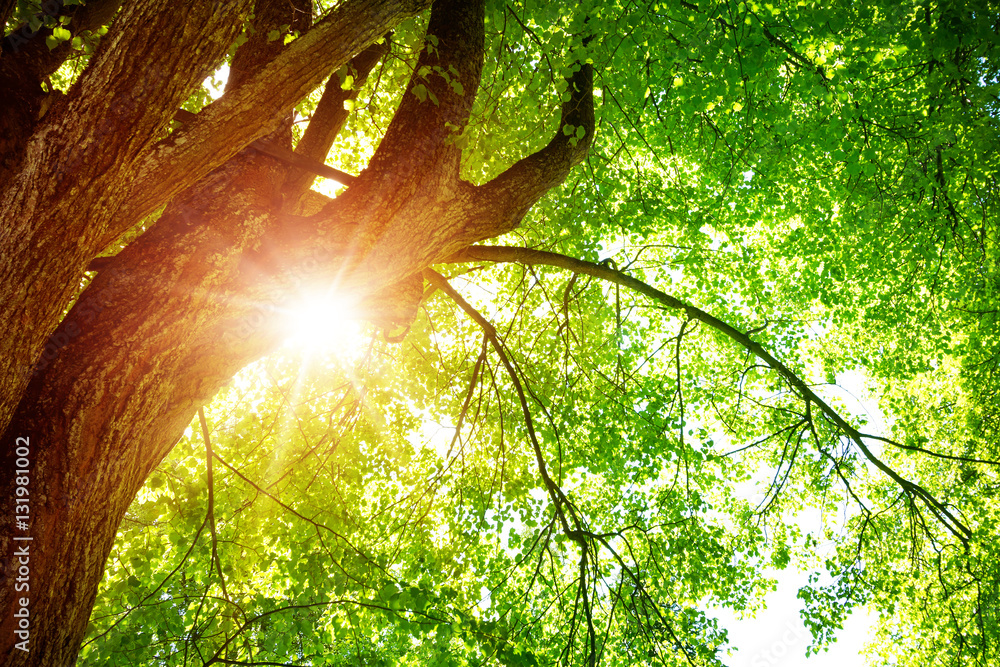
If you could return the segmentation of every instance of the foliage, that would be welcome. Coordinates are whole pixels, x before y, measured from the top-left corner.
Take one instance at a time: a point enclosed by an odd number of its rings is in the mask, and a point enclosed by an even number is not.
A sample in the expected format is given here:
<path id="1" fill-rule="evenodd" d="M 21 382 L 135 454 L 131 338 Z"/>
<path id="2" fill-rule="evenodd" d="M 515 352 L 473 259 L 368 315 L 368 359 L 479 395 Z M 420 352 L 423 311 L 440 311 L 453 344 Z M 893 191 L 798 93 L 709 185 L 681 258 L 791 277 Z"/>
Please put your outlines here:
<path id="1" fill-rule="evenodd" d="M 997 328 L 998 14 L 986 3 L 582 2 L 581 6 L 525 1 L 487 4 L 487 63 L 472 122 L 458 137 L 466 179 L 482 183 L 548 140 L 567 75 L 584 60 L 595 64 L 599 127 L 587 163 L 538 205 L 503 243 L 544 248 L 614 266 L 743 330 L 843 412 L 822 388 L 849 371 L 861 371 L 890 420 L 890 432 L 864 440 L 876 457 L 952 511 L 971 533 L 949 530 L 913 492 L 879 470 L 862 448 L 764 360 L 689 315 L 597 278 L 541 266 L 466 264 L 438 267 L 498 331 L 495 342 L 440 289 L 425 296 L 420 314 L 400 344 L 370 324 L 331 351 L 285 349 L 242 372 L 206 411 L 213 459 L 210 487 L 204 437 L 198 419 L 134 501 L 109 561 L 82 660 L 106 665 L 250 664 L 723 664 L 727 633 L 706 611 L 708 602 L 752 614 L 771 585 L 768 568 L 804 567 L 818 574 L 800 593 L 816 652 L 832 641 L 850 609 L 867 603 L 882 616 L 871 664 L 994 665 L 1000 640 L 998 546 Z M 389 56 L 365 84 L 329 161 L 355 173 L 366 164 L 398 104 L 423 38 L 424 17 L 399 27 Z M 795 523 L 808 508 L 822 511 L 816 525 Z M 211 99 L 206 88 L 188 103 L 194 111 Z M 297 109 L 304 120 L 316 106 L 315 96 Z M 71 64 L 53 82 L 73 79 Z"/>

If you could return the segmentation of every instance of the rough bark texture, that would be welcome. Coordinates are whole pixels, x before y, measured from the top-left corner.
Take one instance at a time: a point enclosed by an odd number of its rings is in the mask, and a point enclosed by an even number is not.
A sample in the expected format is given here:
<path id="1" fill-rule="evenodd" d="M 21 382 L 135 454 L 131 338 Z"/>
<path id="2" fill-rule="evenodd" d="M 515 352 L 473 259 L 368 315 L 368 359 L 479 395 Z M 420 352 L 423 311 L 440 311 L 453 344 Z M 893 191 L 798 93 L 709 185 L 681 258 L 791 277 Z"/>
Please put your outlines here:
<path id="1" fill-rule="evenodd" d="M 334 141 L 346 122 L 348 113 L 344 105 L 346 101 L 355 99 L 359 88 L 379 61 L 389 50 L 388 42 L 383 40 L 370 46 L 351 61 L 350 66 L 331 76 L 310 122 L 296 148 L 296 153 L 306 158 L 322 162 L 327 156 Z M 302 212 L 299 202 L 308 190 L 316 177 L 314 173 L 301 169 L 297 169 L 288 174 L 283 191 L 286 210 Z M 353 76 L 353 86 L 345 91 L 343 84 L 347 75 Z"/>
<path id="2" fill-rule="evenodd" d="M 52 26 L 46 24 L 57 17 L 69 17 L 68 28 L 72 36 L 96 29 L 108 23 L 120 6 L 122 0 L 93 0 L 85 5 L 64 6 L 62 0 L 46 3 L 39 20 L 47 21 L 34 30 L 25 22 L 4 37 L 0 46 L 0 89 L 6 92 L 0 99 L 0 182 L 6 181 L 16 173 L 19 161 L 23 156 L 23 133 L 35 123 L 62 94 L 44 90 L 41 84 L 63 63 L 70 51 L 70 42 L 63 42 L 51 50 L 45 41 L 52 33 Z M 16 3 L 12 1 L 0 3 L 0 18 L 6 19 Z"/>
<path id="3" fill-rule="evenodd" d="M 191 0 L 162 11 L 158 3 L 127 3 L 97 54 L 69 95 L 29 128 L 16 176 L 0 190 L 0 211 L 10 223 L 2 232 L 0 325 L 6 331 L 0 427 L 6 426 L 0 466 L 0 496 L 7 504 L 0 516 L 0 664 L 73 665 L 115 533 L 134 495 L 177 440 L 192 417 L 239 369 L 273 349 L 283 336 L 280 313 L 305 284 L 333 285 L 356 296 L 373 320 L 406 324 L 420 299 L 422 269 L 474 243 L 513 229 L 533 203 L 584 157 L 593 129 L 589 66 L 574 75 L 572 99 L 562 109 L 562 123 L 587 126 L 587 139 L 573 144 L 560 131 L 545 149 L 520 161 L 492 183 L 476 187 L 459 178 L 460 152 L 448 138 L 467 122 L 483 64 L 483 2 L 441 0 L 433 8 L 428 29 L 438 47 L 422 51 L 411 87 L 423 84 L 437 96 L 437 106 L 408 91 L 370 165 L 341 196 L 331 201 L 302 191 L 311 176 L 247 146 L 260 138 L 290 150 L 289 113 L 295 103 L 358 53 L 351 65 L 359 75 L 371 70 L 386 48 L 369 45 L 402 19 L 422 9 L 422 1 L 348 0 L 289 45 L 258 38 L 246 42 L 234 58 L 232 80 L 226 94 L 171 135 L 167 128 L 181 102 L 218 62 L 252 8 L 256 36 L 309 15 L 303 1 L 204 3 Z M 335 111 L 348 93 L 332 83 L 314 120 L 318 124 L 298 146 L 302 156 L 323 159 L 343 121 Z M 101 262 L 99 272 L 65 316 L 87 262 L 123 231 L 166 203 L 154 225 L 117 255 Z M 14 524 L 16 438 L 28 438 L 29 527 Z M 15 649 L 19 597 L 30 596 L 30 654 Z M 15 592 L 18 547 L 30 550 L 30 592 Z"/>

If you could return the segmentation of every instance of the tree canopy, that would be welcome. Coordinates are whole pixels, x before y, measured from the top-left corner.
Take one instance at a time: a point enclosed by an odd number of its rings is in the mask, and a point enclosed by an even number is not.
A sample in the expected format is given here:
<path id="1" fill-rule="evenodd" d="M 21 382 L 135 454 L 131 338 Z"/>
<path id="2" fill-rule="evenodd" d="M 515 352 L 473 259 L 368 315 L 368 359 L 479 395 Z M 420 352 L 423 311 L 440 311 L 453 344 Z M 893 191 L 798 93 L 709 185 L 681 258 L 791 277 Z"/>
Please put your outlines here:
<path id="1" fill-rule="evenodd" d="M 1 662 L 14 665 L 551 665 L 740 665 L 714 609 L 752 616 L 786 567 L 814 573 L 800 592 L 811 654 L 825 649 L 854 609 L 878 613 L 869 665 L 994 665 L 1000 657 L 1000 411 L 1000 248 L 1000 13 L 991 3 L 894 0 L 871 2 L 424 0 L 186 0 L 154 2 L 0 0 L 0 214 L 2 489 Z M 835 385 L 860 377 L 885 426 L 849 406 Z"/>

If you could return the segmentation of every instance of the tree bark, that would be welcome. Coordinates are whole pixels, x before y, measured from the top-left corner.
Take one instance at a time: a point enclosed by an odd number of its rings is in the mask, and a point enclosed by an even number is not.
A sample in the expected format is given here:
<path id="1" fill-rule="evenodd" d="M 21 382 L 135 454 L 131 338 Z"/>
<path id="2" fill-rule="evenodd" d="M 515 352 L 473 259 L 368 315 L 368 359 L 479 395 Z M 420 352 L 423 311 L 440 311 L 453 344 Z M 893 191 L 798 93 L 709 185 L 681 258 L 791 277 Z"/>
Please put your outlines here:
<path id="1" fill-rule="evenodd" d="M 33 127 L 52 103 L 61 98 L 61 93 L 43 90 L 42 84 L 65 60 L 70 53 L 70 42 L 63 42 L 50 50 L 45 39 L 53 33 L 51 27 L 42 25 L 35 31 L 26 23 L 17 27 L 0 41 L 0 90 L 6 91 L 0 98 L 0 182 L 6 182 L 15 174 L 26 144 L 23 139 L 31 134 Z M 120 0 L 93 0 L 85 5 L 64 5 L 61 1 L 47 3 L 39 19 L 69 18 L 68 28 L 73 37 L 85 31 L 92 31 L 109 23 L 121 4 Z M 5 21 L 15 3 L 0 2 L 0 17 Z"/>

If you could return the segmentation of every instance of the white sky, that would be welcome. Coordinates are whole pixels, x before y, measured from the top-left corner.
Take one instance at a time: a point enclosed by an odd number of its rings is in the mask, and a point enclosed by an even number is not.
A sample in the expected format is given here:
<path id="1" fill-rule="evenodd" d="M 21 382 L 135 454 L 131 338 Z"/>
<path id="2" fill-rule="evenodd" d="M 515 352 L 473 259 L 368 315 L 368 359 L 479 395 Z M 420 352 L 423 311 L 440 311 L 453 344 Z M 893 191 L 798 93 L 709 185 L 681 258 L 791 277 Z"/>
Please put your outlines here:
<path id="1" fill-rule="evenodd" d="M 806 658 L 805 652 L 811 641 L 811 636 L 802 621 L 799 612 L 803 604 L 796 596 L 798 589 L 808 583 L 808 573 L 799 573 L 789 569 L 774 575 L 778 582 L 777 590 L 765 595 L 766 607 L 753 618 L 740 620 L 726 610 L 712 610 L 712 614 L 719 618 L 721 625 L 729 630 L 729 644 L 738 650 L 725 661 L 729 667 L 861 667 L 869 662 L 859 655 L 865 645 L 873 639 L 877 614 L 862 608 L 856 610 L 846 621 L 843 629 L 837 633 L 837 641 L 825 652 Z M 859 372 L 848 372 L 837 376 L 837 387 L 816 388 L 823 398 L 835 397 L 843 401 L 847 414 L 867 417 L 868 423 L 864 431 L 877 435 L 887 435 L 886 419 L 865 387 L 865 376 Z"/>
<path id="2" fill-rule="evenodd" d="M 807 583 L 807 575 L 786 572 L 779 576 L 778 589 L 766 596 L 767 608 L 758 613 L 756 618 L 741 621 L 721 609 L 714 612 L 721 624 L 729 630 L 730 645 L 739 649 L 724 662 L 731 667 L 833 667 L 860 666 L 868 663 L 858 656 L 865 644 L 872 639 L 876 615 L 858 610 L 848 618 L 843 629 L 837 634 L 838 640 L 827 652 L 805 658 L 805 652 L 811 641 L 811 636 L 803 624 L 799 612 L 802 602 L 796 598 L 797 589 Z"/>

